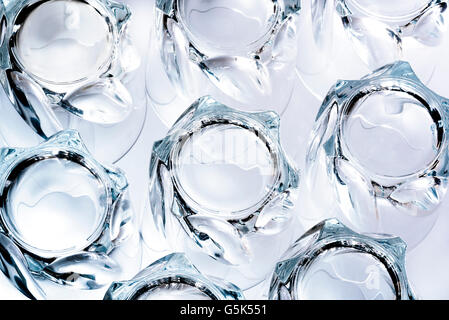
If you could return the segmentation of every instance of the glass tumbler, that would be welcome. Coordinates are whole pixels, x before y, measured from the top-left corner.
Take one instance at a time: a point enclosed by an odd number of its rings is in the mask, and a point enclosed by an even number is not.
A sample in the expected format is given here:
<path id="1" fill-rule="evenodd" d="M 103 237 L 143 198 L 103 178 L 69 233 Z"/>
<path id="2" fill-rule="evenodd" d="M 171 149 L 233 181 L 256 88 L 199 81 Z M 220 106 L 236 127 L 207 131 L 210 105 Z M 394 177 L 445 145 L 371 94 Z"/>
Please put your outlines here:
<path id="1" fill-rule="evenodd" d="M 140 63 L 140 58 L 126 30 L 131 14 L 127 6 L 108 0 L 1 0 L 0 5 L 0 80 L 13 106 L 27 124 L 41 137 L 45 139 L 64 129 L 75 129 L 79 131 L 90 151 L 94 153 L 97 159 L 105 159 L 109 162 L 114 162 L 124 155 L 132 146 L 140 134 L 145 118 L 146 106 L 138 95 L 138 84 L 132 80 Z M 115 142 L 112 146 L 110 140 Z"/>
<path id="2" fill-rule="evenodd" d="M 294 239 L 296 216 L 293 206 L 296 198 L 299 178 L 298 173 L 283 151 L 279 141 L 279 118 L 274 112 L 246 113 L 229 108 L 209 97 L 203 97 L 194 103 L 175 124 L 164 139 L 154 144 L 150 167 L 150 202 L 155 225 L 166 237 L 174 251 L 183 252 L 202 273 L 229 281 L 244 290 L 261 282 L 272 269 L 282 253 Z M 145 232 L 145 221 L 143 231 L 144 239 L 151 239 Z M 151 215 L 146 214 L 147 221 Z M 151 249 L 151 243 L 146 240 Z"/>
<path id="3" fill-rule="evenodd" d="M 156 24 L 154 37 L 156 50 L 160 56 L 158 60 L 163 66 L 163 71 L 168 79 L 169 92 L 185 100 L 174 105 L 169 104 L 174 98 L 162 97 L 160 85 L 161 77 L 156 71 L 155 63 L 149 65 L 147 76 L 147 89 L 151 98 L 155 102 L 158 114 L 165 120 L 172 113 L 176 113 L 175 120 L 182 112 L 176 110 L 202 96 L 211 95 L 227 104 L 247 110 L 254 106 L 263 106 L 267 109 L 279 111 L 287 105 L 291 94 L 297 50 L 296 46 L 299 21 L 300 0 L 248 0 L 244 1 L 234 0 L 157 0 L 155 16 Z"/>
<path id="4" fill-rule="evenodd" d="M 117 169 L 101 165 L 89 155 L 78 134 L 74 131 L 64 131 L 55 135 L 36 147 L 24 149 L 0 149 L 0 269 L 21 292 L 29 298 L 44 299 L 65 299 L 102 297 L 107 288 L 113 281 L 131 276 L 138 271 L 141 256 L 139 234 L 134 223 L 134 215 L 127 196 L 128 183 L 123 173 Z"/>
<path id="5" fill-rule="evenodd" d="M 386 235 L 364 235 L 353 232 L 335 219 L 323 221 L 303 235 L 289 250 L 277 267 L 272 279 L 270 291 L 270 299 L 277 300 L 347 300 L 413 300 L 414 296 L 407 279 L 405 268 L 405 257 L 406 245 L 400 238 L 390 237 Z"/>
<path id="6" fill-rule="evenodd" d="M 441 210 L 447 211 L 445 197 L 448 186 L 449 165 L 448 160 L 448 100 L 437 95 L 420 82 L 407 62 L 399 62 L 386 66 L 357 81 L 339 81 L 330 90 L 320 109 L 307 154 L 305 176 L 307 209 L 303 210 L 305 220 L 313 224 L 335 214 L 341 221 L 359 232 L 371 232 L 392 234 L 401 237 L 411 249 L 421 242 L 432 228 Z"/>
<path id="7" fill-rule="evenodd" d="M 242 300 L 243 296 L 239 289 L 233 285 L 229 284 L 217 279 L 212 279 L 204 277 L 188 260 L 182 253 L 173 253 L 162 258 L 153 263 L 142 271 L 132 279 L 128 281 L 122 281 L 113 283 L 105 295 L 105 300 Z"/>
<path id="8" fill-rule="evenodd" d="M 309 25 L 311 36 L 300 40 L 301 45 L 307 46 L 310 51 L 302 56 L 299 68 L 307 85 L 320 95 L 324 94 L 327 89 L 335 79 L 357 79 L 365 74 L 385 65 L 400 60 L 409 61 L 415 71 L 424 82 L 440 95 L 448 96 L 449 92 L 444 80 L 448 70 L 442 58 L 449 53 L 449 35 L 447 31 L 448 12 L 446 0 L 398 0 L 394 1 L 380 0 L 375 1 L 365 0 L 309 0 Z"/>

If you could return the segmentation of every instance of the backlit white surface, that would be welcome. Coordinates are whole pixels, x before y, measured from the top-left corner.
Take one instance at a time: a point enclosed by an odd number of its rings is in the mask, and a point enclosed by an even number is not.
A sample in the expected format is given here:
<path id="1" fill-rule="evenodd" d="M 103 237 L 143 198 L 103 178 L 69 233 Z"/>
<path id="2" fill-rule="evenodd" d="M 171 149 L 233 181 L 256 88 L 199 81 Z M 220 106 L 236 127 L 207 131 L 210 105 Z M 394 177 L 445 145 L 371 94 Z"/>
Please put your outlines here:
<path id="1" fill-rule="evenodd" d="M 449 274 L 447 270 L 449 266 L 449 255 L 446 248 L 449 243 L 449 235 L 447 231 L 449 224 L 449 215 L 442 209 L 441 214 L 434 228 L 426 239 L 407 256 L 407 268 L 409 279 L 418 297 L 425 299 L 449 299 Z M 167 129 L 149 105 L 145 127 L 141 136 L 133 148 L 117 165 L 125 171 L 129 181 L 134 208 L 143 214 L 150 214 L 146 200 L 147 196 L 148 174 L 149 161 L 153 142 L 164 137 Z M 312 95 L 298 79 L 290 105 L 282 115 L 281 132 L 284 147 L 287 153 L 294 159 L 299 168 L 303 168 L 305 152 L 310 133 L 316 113 L 320 105 L 320 101 Z M 31 145 L 36 141 L 29 129 L 23 124 L 6 99 L 3 90 L 0 90 L 2 118 L 8 120 L 0 122 L 0 144 L 2 144 L 2 136 L 8 137 L 7 141 L 17 141 L 17 145 Z M 151 25 L 153 9 L 153 1 L 135 0 L 123 1 L 130 5 L 133 12 L 133 21 L 129 28 L 143 56 L 149 46 L 149 33 Z M 167 253 L 166 246 L 161 237 L 155 233 L 154 242 L 151 249 L 147 247 L 143 267 Z M 0 273 L 0 299 L 9 299 L 24 298 L 8 282 Z M 264 298 L 267 294 L 269 278 L 267 281 L 245 293 L 247 298 Z M 307 210 L 298 206 L 297 210 Z M 298 230 L 299 235 L 303 230 Z M 160 70 L 160 67 L 152 70 Z"/>

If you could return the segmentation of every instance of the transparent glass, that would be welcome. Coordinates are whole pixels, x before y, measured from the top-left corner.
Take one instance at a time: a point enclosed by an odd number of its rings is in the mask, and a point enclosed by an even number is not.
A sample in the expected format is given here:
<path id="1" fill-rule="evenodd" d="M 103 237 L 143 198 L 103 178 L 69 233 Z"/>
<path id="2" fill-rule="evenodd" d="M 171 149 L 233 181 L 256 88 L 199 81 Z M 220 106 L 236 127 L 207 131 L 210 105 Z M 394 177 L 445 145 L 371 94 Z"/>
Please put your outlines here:
<path id="1" fill-rule="evenodd" d="M 313 131 L 306 160 L 305 180 L 307 193 L 303 200 L 308 202 L 308 209 L 303 211 L 305 221 L 314 224 L 335 214 L 341 221 L 359 232 L 371 232 L 393 234 L 402 238 L 412 248 L 419 244 L 431 230 L 441 210 L 445 211 L 445 197 L 448 186 L 448 144 L 447 133 L 449 121 L 447 107 L 449 102 L 428 89 L 415 75 L 409 64 L 404 61 L 386 66 L 357 81 L 339 81 L 330 91 L 323 103 L 317 117 L 317 122 Z"/>
<path id="2" fill-rule="evenodd" d="M 278 264 L 272 278 L 269 297 L 273 300 L 405 300 L 415 299 L 413 293 L 409 285 L 405 271 L 405 257 L 406 245 L 400 238 L 390 237 L 386 235 L 366 235 L 358 234 L 349 229 L 335 219 L 323 221 L 304 234 L 287 252 L 283 258 Z"/>
<path id="3" fill-rule="evenodd" d="M 209 97 L 203 97 L 194 103 L 175 124 L 164 139 L 154 144 L 150 167 L 150 201 L 153 217 L 157 227 L 165 236 L 174 251 L 184 252 L 201 272 L 234 283 L 244 290 L 257 284 L 269 274 L 282 253 L 293 240 L 297 221 L 293 208 L 299 181 L 298 173 L 283 151 L 279 139 L 279 118 L 274 112 L 246 113 L 229 108 Z M 143 231 L 144 239 L 151 239 L 151 234 L 145 235 L 145 221 Z M 152 247 L 151 240 L 146 240 L 148 247 Z M 151 216 L 148 212 L 144 218 L 148 220 Z"/>
<path id="4" fill-rule="evenodd" d="M 446 0 L 398 0 L 390 2 L 386 1 L 351 0 L 308 0 L 307 5 L 311 7 L 307 11 L 308 27 L 304 29 L 305 33 L 312 33 L 309 37 L 305 36 L 300 40 L 301 44 L 309 48 L 309 52 L 303 55 L 299 64 L 299 70 L 307 86 L 316 94 L 323 97 L 331 84 L 337 79 L 356 79 L 384 65 L 400 60 L 409 61 L 413 68 L 424 82 L 441 95 L 448 96 L 449 90 L 442 84 L 447 73 L 447 68 L 441 58 L 447 54 L 449 49 L 449 36 L 447 32 L 448 13 Z"/>
<path id="5" fill-rule="evenodd" d="M 45 139 L 61 130 L 70 128 L 79 130 L 90 149 L 96 156 L 111 161 L 116 161 L 127 152 L 137 139 L 143 126 L 146 108 L 145 104 L 135 103 L 136 95 L 130 80 L 130 75 L 134 74 L 141 61 L 127 33 L 127 27 L 131 14 L 125 5 L 105 0 L 23 0 L 17 1 L 3 0 L 0 4 L 0 19 L 5 22 L 0 26 L 0 32 L 3 38 L 0 42 L 0 50 L 2 57 L 0 61 L 1 71 L 0 80 L 13 106 L 27 124 L 41 137 Z M 122 142 L 115 145 L 113 150 L 108 145 L 109 139 Z M 125 129 L 128 134 L 124 140 L 121 135 Z"/>
<path id="6" fill-rule="evenodd" d="M 207 278 L 200 273 L 189 261 L 182 253 L 173 253 L 158 260 L 143 270 L 132 279 L 127 281 L 122 281 L 113 283 L 105 295 L 105 300 L 243 300 L 243 295 L 239 289 L 233 285 L 218 279 Z"/>
<path id="7" fill-rule="evenodd" d="M 237 105 L 241 108 L 247 110 L 255 106 L 281 111 L 288 104 L 291 94 L 295 75 L 294 70 L 297 48 L 298 21 L 300 9 L 300 0 L 284 0 L 280 1 L 266 0 L 253 1 L 221 0 L 206 1 L 194 0 L 157 0 L 156 5 L 154 38 L 158 40 L 154 45 L 159 56 L 158 63 L 162 63 L 171 92 L 176 92 L 175 98 L 161 98 L 161 77 L 153 64 L 149 65 L 147 76 L 147 90 L 151 99 L 155 102 L 156 111 L 163 121 L 170 122 L 166 119 L 178 118 L 185 109 L 180 110 L 186 103 L 172 103 L 174 99 L 185 100 L 189 103 L 200 96 L 211 95 L 232 106 Z"/>
<path id="8" fill-rule="evenodd" d="M 9 149 L 5 148 L 0 150 L 0 252 L 1 270 L 22 293 L 29 298 L 44 299 L 58 299 L 79 297 L 84 299 L 90 295 L 79 290 L 97 290 L 92 296 L 103 294 L 112 281 L 135 274 L 138 270 L 141 256 L 139 234 L 129 201 L 127 180 L 121 170 L 103 167 L 89 155 L 78 134 L 74 131 L 62 131 L 37 147 L 24 149 Z"/>

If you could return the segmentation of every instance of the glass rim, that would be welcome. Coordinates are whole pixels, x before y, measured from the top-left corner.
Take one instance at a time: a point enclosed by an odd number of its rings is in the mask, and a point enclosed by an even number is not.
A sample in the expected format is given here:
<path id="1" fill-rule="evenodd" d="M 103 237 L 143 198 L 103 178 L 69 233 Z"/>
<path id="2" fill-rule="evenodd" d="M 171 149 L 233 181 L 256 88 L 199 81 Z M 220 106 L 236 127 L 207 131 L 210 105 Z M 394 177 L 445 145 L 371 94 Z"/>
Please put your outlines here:
<path id="1" fill-rule="evenodd" d="M 220 294 L 213 288 L 209 286 L 203 281 L 197 277 L 191 275 L 183 274 L 181 271 L 180 274 L 176 273 L 169 273 L 163 274 L 158 277 L 152 279 L 148 281 L 143 280 L 137 282 L 127 295 L 128 300 L 136 300 L 143 295 L 147 294 L 151 295 L 154 290 L 164 285 L 177 284 L 183 284 L 190 287 L 198 289 L 201 293 L 208 297 L 212 300 L 219 300 Z"/>
<path id="2" fill-rule="evenodd" d="M 435 167 L 438 164 L 443 152 L 444 147 L 447 143 L 447 134 L 443 128 L 438 128 L 438 134 L 436 143 L 437 151 L 434 157 L 423 167 L 410 173 L 397 175 L 379 174 L 370 169 L 366 168 L 352 153 L 344 138 L 348 120 L 351 116 L 351 114 L 357 107 L 357 103 L 361 100 L 368 97 L 372 94 L 385 91 L 404 93 L 418 101 L 425 108 L 433 122 L 437 124 L 444 114 L 440 104 L 430 92 L 426 92 L 422 86 L 407 79 L 401 78 L 388 77 L 380 79 L 372 79 L 352 90 L 354 90 L 345 100 L 342 104 L 342 115 L 339 120 L 338 138 L 342 153 L 362 172 L 368 173 L 371 177 L 383 180 L 404 180 L 417 175 L 421 175 Z M 435 111 L 437 114 L 439 119 L 435 119 Z"/>
<path id="3" fill-rule="evenodd" d="M 384 267 L 388 274 L 392 285 L 396 300 L 400 300 L 405 293 L 402 284 L 401 272 L 395 265 L 381 247 L 354 237 L 345 237 L 345 235 L 319 241 L 306 250 L 307 252 L 303 259 L 300 259 L 296 264 L 295 270 L 292 275 L 292 284 L 291 293 L 294 299 L 298 299 L 297 295 L 299 291 L 301 283 L 309 268 L 322 254 L 330 252 L 335 252 L 346 249 L 351 249 L 356 252 L 368 255 L 375 259 Z"/>
<path id="4" fill-rule="evenodd" d="M 83 3 L 93 8 L 106 24 L 108 28 L 108 35 L 109 53 L 103 62 L 100 63 L 97 69 L 90 74 L 76 80 L 59 82 L 46 79 L 29 71 L 21 60 L 20 55 L 16 52 L 17 48 L 17 39 L 24 24 L 23 23 L 35 9 L 44 4 L 50 2 L 60 1 L 64 2 L 69 0 L 29 0 L 17 13 L 12 22 L 13 26 L 8 45 L 8 49 L 11 61 L 16 67 L 37 81 L 43 84 L 47 84 L 53 86 L 65 86 L 76 85 L 90 80 L 100 76 L 108 69 L 113 62 L 117 51 L 116 47 L 119 35 L 116 26 L 113 24 L 112 15 L 102 4 L 95 0 L 73 0 L 76 2 Z"/>
<path id="5" fill-rule="evenodd" d="M 202 41 L 198 39 L 191 30 L 183 17 L 182 10 L 180 5 L 180 1 L 186 1 L 184 0 L 174 0 L 175 8 L 175 16 L 177 21 L 181 24 L 182 28 L 187 36 L 189 40 L 197 50 L 201 52 L 203 47 L 202 43 L 206 44 L 204 49 L 210 48 L 214 50 L 222 50 L 236 52 L 240 52 L 245 50 L 249 53 L 258 51 L 273 35 L 277 28 L 279 24 L 279 20 L 281 16 L 281 7 L 277 1 L 272 1 L 274 10 L 271 23 L 265 28 L 265 32 L 257 39 L 252 40 L 251 42 L 245 45 L 240 48 L 236 48 L 233 46 L 226 47 L 222 47 L 213 42 L 207 41 Z"/>
<path id="6" fill-rule="evenodd" d="M 394 22 L 396 21 L 400 22 L 405 21 L 409 21 L 419 16 L 429 8 L 430 8 L 435 1 L 433 0 L 428 0 L 416 9 L 410 10 L 404 13 L 400 13 L 396 15 L 393 14 L 383 15 L 372 10 L 365 8 L 361 3 L 360 5 L 359 0 L 338 0 L 344 2 L 346 6 L 353 6 L 357 10 L 363 14 L 382 20 L 390 22 Z"/>
<path id="7" fill-rule="evenodd" d="M 240 119 L 229 117 L 223 115 L 219 118 L 199 119 L 195 121 L 177 141 L 171 151 L 168 165 L 171 178 L 175 187 L 179 192 L 181 197 L 194 212 L 204 214 L 213 217 L 221 217 L 231 219 L 241 219 L 249 216 L 257 212 L 273 199 L 281 177 L 280 157 L 278 145 L 272 141 L 271 137 L 267 136 L 256 122 L 248 118 L 243 121 Z M 226 125 L 238 127 L 244 130 L 248 130 L 263 142 L 272 160 L 272 166 L 273 172 L 270 189 L 255 203 L 249 207 L 225 213 L 202 206 L 188 194 L 183 187 L 178 174 L 179 168 L 179 155 L 185 142 L 189 141 L 193 134 L 215 125 Z M 243 122 L 250 122 L 250 124 L 246 124 Z"/>
<path id="8" fill-rule="evenodd" d="M 107 180 L 102 171 L 96 164 L 85 156 L 75 150 L 58 148 L 48 147 L 43 149 L 30 153 L 19 158 L 9 167 L 0 184 L 0 225 L 5 231 L 19 247 L 36 256 L 46 259 L 57 258 L 69 254 L 78 252 L 90 246 L 100 237 L 103 232 L 103 228 L 109 216 L 113 204 L 111 192 L 108 186 Z M 70 248 L 55 250 L 48 250 L 35 247 L 24 239 L 14 231 L 15 227 L 11 224 L 6 207 L 6 202 L 10 189 L 18 175 L 18 173 L 36 163 L 50 159 L 63 159 L 77 164 L 88 170 L 102 188 L 106 197 L 106 204 L 105 208 L 99 215 L 98 222 L 91 234 L 84 242 Z"/>

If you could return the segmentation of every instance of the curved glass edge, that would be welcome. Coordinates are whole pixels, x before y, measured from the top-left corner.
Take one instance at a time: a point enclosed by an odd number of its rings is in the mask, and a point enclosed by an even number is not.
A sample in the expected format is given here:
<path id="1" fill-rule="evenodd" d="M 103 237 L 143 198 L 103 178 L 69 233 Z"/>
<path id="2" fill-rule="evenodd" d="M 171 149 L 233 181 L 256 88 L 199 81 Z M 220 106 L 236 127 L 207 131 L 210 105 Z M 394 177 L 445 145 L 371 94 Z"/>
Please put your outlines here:
<path id="1" fill-rule="evenodd" d="M 131 12 L 128 6 L 111 0 L 85 0 L 88 4 L 100 9 L 106 15 L 108 20 L 113 26 L 114 42 L 110 60 L 103 73 L 73 84 L 49 84 L 50 88 L 44 88 L 35 80 L 30 77 L 13 62 L 10 56 L 9 41 L 15 30 L 13 23 L 15 18 L 23 8 L 38 2 L 40 0 L 22 0 L 18 1 L 2 0 L 0 6 L 0 82 L 12 104 L 25 122 L 35 131 L 37 135 L 45 139 L 64 129 L 51 107 L 56 105 L 73 114 L 92 123 L 101 123 L 105 121 L 110 124 L 117 123 L 115 111 L 103 118 L 97 118 L 85 112 L 82 107 L 77 107 L 77 98 L 88 92 L 96 91 L 109 97 L 112 104 L 126 107 L 125 118 L 132 109 L 132 98 L 120 79 L 114 80 L 133 70 L 122 66 L 122 52 L 125 47 L 131 47 L 130 40 L 126 39 L 126 28 L 131 17 Z M 114 91 L 112 95 L 109 91 Z M 59 86 L 63 87 L 54 89 Z"/>
<path id="2" fill-rule="evenodd" d="M 406 249 L 407 245 L 402 239 L 393 236 L 372 234 L 372 236 L 356 233 L 336 219 L 328 219 L 314 226 L 295 242 L 276 266 L 271 282 L 269 299 L 276 300 L 293 299 L 293 295 L 288 288 L 291 288 L 292 277 L 299 267 L 302 261 L 325 246 L 329 244 L 341 241 L 347 242 L 350 247 L 357 247 L 358 250 L 365 250 L 369 253 L 379 256 L 385 257 L 389 265 L 395 272 L 398 277 L 400 289 L 400 300 L 412 300 L 416 299 L 413 291 L 407 279 L 405 264 Z"/>
<path id="3" fill-rule="evenodd" d="M 281 6 L 283 10 L 282 9 L 283 15 L 283 20 L 287 19 L 291 14 L 295 14 L 299 12 L 301 9 L 301 0 L 282 0 L 284 1 L 280 1 Z"/>
<path id="4" fill-rule="evenodd" d="M 331 87 L 319 110 L 307 151 L 305 176 L 311 191 L 316 187 L 315 180 L 323 178 L 330 187 L 330 195 L 344 215 L 340 216 L 343 221 L 358 231 L 364 231 L 369 226 L 370 230 L 386 230 L 390 233 L 400 236 L 408 243 L 409 249 L 413 248 L 427 236 L 436 221 L 439 212 L 437 207 L 442 201 L 446 193 L 449 180 L 448 171 L 449 167 L 448 138 L 447 134 L 449 127 L 448 99 L 440 96 L 426 86 L 417 76 L 408 62 L 399 61 L 386 65 L 358 80 L 341 80 Z M 435 153 L 429 161 L 418 167 L 414 171 L 396 175 L 392 174 L 388 175 L 373 170 L 356 161 L 347 148 L 343 132 L 346 120 L 351 117 L 351 111 L 359 98 L 380 90 L 403 93 L 414 97 L 422 102 L 433 121 L 430 128 L 438 143 L 433 149 Z M 385 208 L 408 214 L 418 212 L 430 218 L 424 224 L 422 218 L 410 223 L 410 228 L 421 228 L 422 233 L 409 231 L 400 227 L 401 223 L 394 225 L 382 226 L 379 222 L 387 212 Z M 350 179 L 345 179 L 337 164 L 341 158 L 347 162 L 367 184 L 363 186 L 352 184 Z M 391 200 L 408 186 L 418 185 L 422 181 L 430 182 L 421 188 L 413 187 L 416 191 L 413 196 L 401 198 L 395 202 Z M 361 197 L 352 190 L 365 190 L 371 194 L 366 197 Z M 392 196 L 382 192 L 391 187 Z M 431 203 L 425 201 L 427 195 L 433 196 Z M 352 198 L 350 203 L 341 200 L 347 196 Z M 368 220 L 373 217 L 374 212 L 377 216 L 376 220 Z M 358 210 L 363 207 L 363 214 L 359 215 Z M 321 216 L 316 222 L 330 216 Z M 402 219 L 399 214 L 393 219 Z M 317 177 L 317 171 L 324 174 Z M 377 205 L 382 202 L 383 207 Z"/>
<path id="5" fill-rule="evenodd" d="M 158 51 L 167 77 L 179 97 L 183 99 L 195 99 L 205 94 L 218 90 L 217 94 L 230 101 L 238 102 L 247 107 L 251 107 L 255 105 L 263 105 L 265 109 L 269 109 L 276 105 L 278 109 L 284 108 L 289 101 L 290 94 L 293 89 L 289 81 L 285 81 L 284 85 L 279 84 L 285 79 L 295 79 L 294 67 L 298 52 L 296 44 L 299 36 L 299 24 L 301 8 L 301 2 L 297 0 L 271 1 L 275 7 L 275 17 L 270 20 L 271 28 L 260 38 L 247 45 L 230 48 L 220 48 L 219 43 L 213 44 L 200 41 L 187 29 L 179 19 L 177 9 L 177 2 L 173 0 L 158 0 L 155 6 L 155 31 Z M 147 86 L 151 87 L 151 81 L 147 79 Z"/>
<path id="6" fill-rule="evenodd" d="M 1 39 L 6 40 L 13 32 L 13 26 L 12 21 L 25 6 L 38 2 L 39 0 L 2 0 L 0 3 L 0 19 L 6 21 L 4 25 L 1 26 L 0 33 L 2 35 Z M 109 0 L 87 0 L 88 3 L 92 2 L 101 6 L 109 15 L 109 17 L 113 20 L 110 22 L 118 27 L 119 34 L 124 30 L 131 17 L 131 10 L 124 4 Z M 2 54 L 0 55 L 1 69 L 8 69 L 12 67 L 9 58 L 8 41 L 0 41 L 0 51 Z"/>
<path id="7" fill-rule="evenodd" d="M 0 52 L 2 52 L 2 54 L 0 54 L 0 67 L 3 69 L 5 67 L 7 59 L 7 55 L 3 54 L 3 47 L 5 42 L 7 30 L 7 25 L 6 8 L 4 4 L 4 0 L 0 0 Z"/>
<path id="8" fill-rule="evenodd" d="M 132 14 L 128 6 L 123 3 L 115 2 L 117 1 L 105 0 L 97 0 L 104 4 L 105 7 L 109 9 L 115 19 L 115 23 L 113 24 L 117 25 L 120 34 L 125 30 L 126 26 L 130 19 Z"/>
<path id="9" fill-rule="evenodd" d="M 371 73 L 358 80 L 338 80 L 335 85 L 331 87 L 322 104 L 316 117 L 316 121 L 336 102 L 341 110 L 345 101 L 352 96 L 355 92 L 376 82 L 390 81 L 405 81 L 409 84 L 421 94 L 424 94 L 426 99 L 434 105 L 441 107 L 439 111 L 446 116 L 449 116 L 448 109 L 449 103 L 449 99 L 441 96 L 429 89 L 418 77 L 408 62 L 404 61 L 398 61 L 392 64 L 389 64 L 375 70 Z"/>
<path id="10" fill-rule="evenodd" d="M 341 122 L 343 117 L 346 106 L 357 93 L 368 90 L 372 87 L 375 88 L 379 86 L 386 88 L 397 88 L 407 91 L 411 91 L 424 99 L 431 108 L 437 110 L 441 118 L 438 122 L 435 130 L 442 129 L 445 133 L 449 128 L 449 99 L 441 96 L 428 88 L 418 77 L 408 62 L 404 61 L 398 61 L 394 63 L 386 65 L 378 69 L 358 80 L 339 80 L 329 91 L 322 103 L 315 120 L 314 132 L 316 133 L 323 124 L 327 116 L 331 110 L 336 109 L 338 116 L 338 122 Z M 438 171 L 441 179 L 445 180 L 446 174 L 447 161 L 445 160 L 432 170 Z M 311 143 L 306 162 L 314 161 L 313 160 L 317 145 Z M 443 141 L 440 150 L 446 150 L 449 144 L 449 140 L 447 134 L 443 134 Z M 339 128 L 339 124 L 325 130 L 333 130 L 335 134 Z M 442 157 L 448 157 L 444 154 Z"/>
<path id="11" fill-rule="evenodd" d="M 29 156 L 38 154 L 43 150 L 50 148 L 56 151 L 59 149 L 73 151 L 86 158 L 99 169 L 104 172 L 103 176 L 107 178 L 105 182 L 109 185 L 115 201 L 127 188 L 129 184 L 124 174 L 119 168 L 106 167 L 97 162 L 90 154 L 87 148 L 83 142 L 78 132 L 74 130 L 64 130 L 52 136 L 37 146 L 30 148 L 4 148 L 0 149 L 0 181 L 3 181 L 6 177 L 10 168 L 16 164 L 24 160 Z"/>
<path id="12" fill-rule="evenodd" d="M 97 162 L 88 152 L 78 133 L 73 130 L 66 130 L 57 134 L 35 147 L 29 148 L 0 148 L 0 190 L 3 190 L 4 184 L 9 173 L 15 166 L 29 157 L 38 155 L 42 152 L 72 152 L 84 158 L 103 182 L 109 194 L 110 200 L 102 230 L 98 236 L 89 246 L 82 251 L 52 258 L 43 258 L 20 248 L 0 225 L 0 259 L 3 263 L 0 269 L 12 282 L 18 290 L 31 299 L 45 299 L 45 293 L 34 280 L 34 276 L 50 280 L 58 284 L 73 286 L 79 289 L 86 290 L 98 289 L 110 284 L 121 271 L 121 267 L 110 256 L 114 249 L 118 248 L 124 241 L 133 238 L 133 234 L 137 233 L 134 226 L 132 209 L 129 204 L 128 193 L 128 182 L 123 172 L 119 169 L 104 166 Z M 83 270 L 83 264 L 89 267 Z"/>
<path id="13" fill-rule="evenodd" d="M 299 172 L 287 156 L 282 148 L 279 135 L 280 119 L 278 115 L 273 111 L 261 112 L 245 112 L 233 109 L 228 107 L 209 96 L 206 96 L 199 99 L 191 105 L 177 121 L 169 131 L 165 138 L 154 143 L 150 163 L 150 197 L 153 210 L 153 215 L 157 228 L 163 232 L 163 228 L 165 219 L 162 214 L 157 214 L 160 210 L 154 210 L 159 198 L 157 194 L 162 189 L 161 182 L 158 171 L 160 166 L 168 168 L 171 151 L 178 142 L 180 137 L 190 130 L 190 128 L 196 124 L 200 124 L 203 119 L 212 118 L 229 117 L 237 119 L 245 123 L 249 123 L 252 127 L 256 127 L 266 137 L 270 140 L 273 145 L 274 150 L 278 153 L 280 178 L 276 185 L 275 190 L 278 195 L 289 192 L 291 190 L 298 189 L 299 185 L 300 176 Z M 291 206 L 290 200 L 286 197 L 282 204 L 284 206 Z M 188 214 L 194 214 L 192 211 Z"/>
<path id="14" fill-rule="evenodd" d="M 215 278 L 207 278 L 200 273 L 182 253 L 172 253 L 154 262 L 136 275 L 133 279 L 126 281 L 114 282 L 107 291 L 104 298 L 106 300 L 131 300 L 138 290 L 147 286 L 161 279 L 169 277 L 181 277 L 186 278 L 200 284 L 210 290 L 217 299 L 222 300 L 242 300 L 245 298 L 239 288 L 234 285 Z"/>
<path id="15" fill-rule="evenodd" d="M 171 16 L 174 14 L 176 0 L 156 0 L 156 8 L 157 8 L 160 10 L 165 14 Z"/>
<path id="16" fill-rule="evenodd" d="M 335 3 L 335 13 L 340 18 L 344 28 L 352 43 L 356 52 L 362 60 L 371 70 L 387 63 L 391 63 L 401 58 L 403 53 L 403 39 L 410 37 L 425 46 L 432 47 L 438 46 L 444 41 L 446 32 L 445 29 L 448 2 L 445 0 L 428 0 L 427 4 L 422 4 L 422 8 L 416 8 L 416 12 L 400 13 L 396 16 L 383 16 L 379 13 L 372 13 L 369 9 L 365 10 L 364 6 L 356 3 L 348 3 L 348 0 L 337 0 Z M 319 19 L 316 23 L 320 24 Z"/>
<path id="17" fill-rule="evenodd" d="M 32 276 L 28 269 L 27 263 L 19 248 L 15 244 L 15 243 L 0 230 L 0 270 L 22 294 L 26 297 L 33 300 L 38 299 L 42 300 L 46 298 L 46 295 L 42 289 Z"/>
<path id="18" fill-rule="evenodd" d="M 283 0 L 277 1 L 280 5 L 282 10 L 282 22 L 286 19 L 292 14 L 298 13 L 301 8 L 301 0 Z M 175 12 L 176 0 L 156 0 L 156 7 L 165 14 L 172 17 Z"/>
<path id="19" fill-rule="evenodd" d="M 416 14 L 416 17 L 412 19 L 410 23 L 416 24 L 416 21 L 420 19 L 423 15 L 425 12 L 434 7 L 441 4 L 447 4 L 447 0 L 429 0 L 429 2 L 420 12 Z M 342 17 L 347 17 L 352 15 L 353 14 L 346 4 L 346 0 L 336 0 L 336 9 L 338 14 Z"/>

